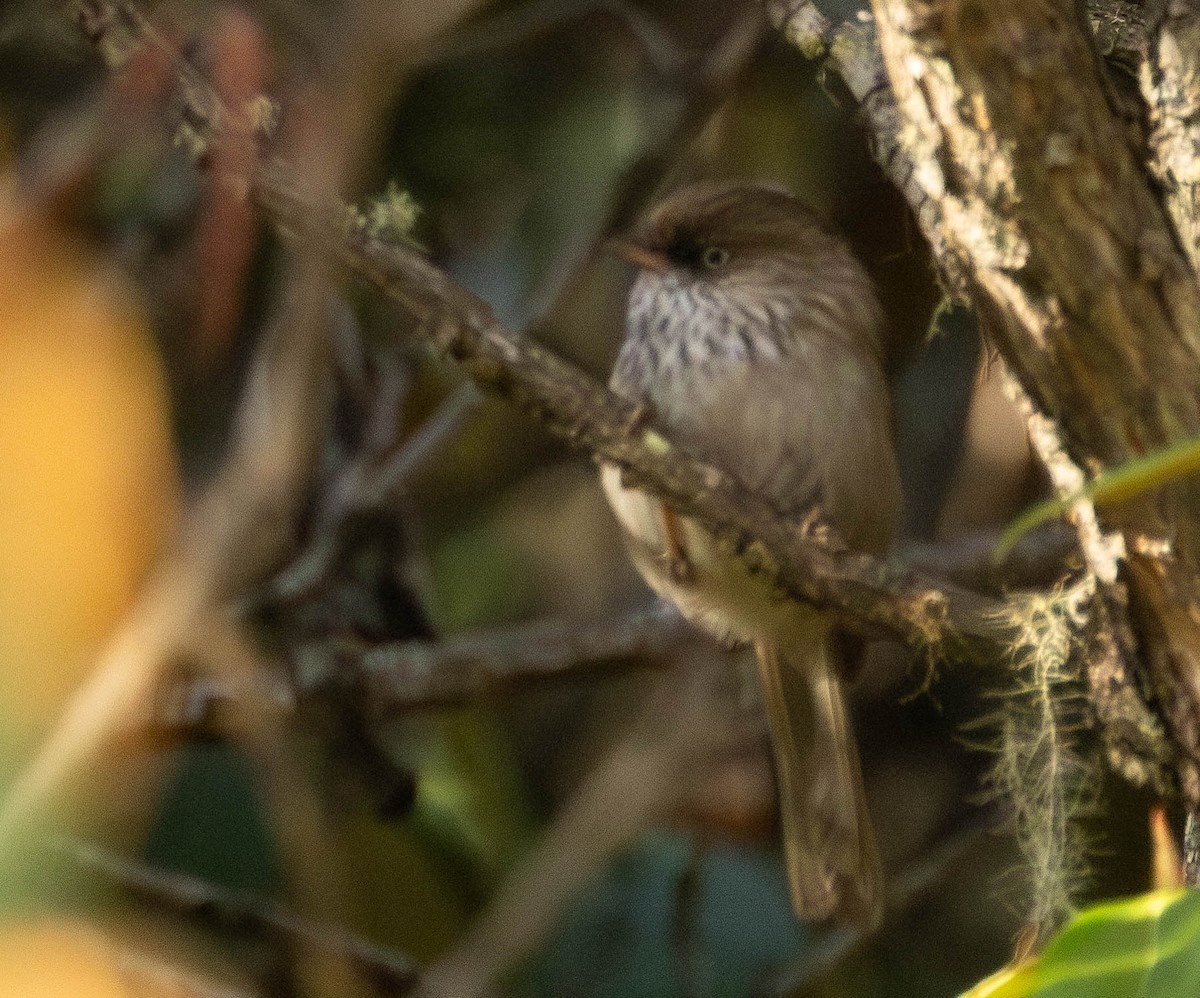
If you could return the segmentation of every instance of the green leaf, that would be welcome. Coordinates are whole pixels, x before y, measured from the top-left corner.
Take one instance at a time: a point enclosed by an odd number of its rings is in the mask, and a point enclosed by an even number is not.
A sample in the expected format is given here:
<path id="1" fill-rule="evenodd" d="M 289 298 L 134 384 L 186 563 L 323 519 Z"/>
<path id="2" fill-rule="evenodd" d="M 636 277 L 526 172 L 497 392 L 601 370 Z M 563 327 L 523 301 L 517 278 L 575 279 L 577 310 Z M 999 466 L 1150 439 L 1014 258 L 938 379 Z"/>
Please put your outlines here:
<path id="1" fill-rule="evenodd" d="M 1067 513 L 1076 502 L 1089 498 L 1098 504 L 1121 502 L 1173 480 L 1200 473 L 1200 440 L 1192 439 L 1128 462 L 1096 478 L 1076 494 L 1039 503 L 1022 513 L 1002 534 L 993 552 L 993 560 L 1002 561 L 1023 536 L 1045 522 Z"/>
<path id="2" fill-rule="evenodd" d="M 1047 947 L 1037 959 L 989 977 L 964 994 L 962 998 L 1174 998 L 1200 994 L 1200 892 L 1183 889 L 1157 891 L 1134 899 L 1097 905 L 1077 915 Z"/>

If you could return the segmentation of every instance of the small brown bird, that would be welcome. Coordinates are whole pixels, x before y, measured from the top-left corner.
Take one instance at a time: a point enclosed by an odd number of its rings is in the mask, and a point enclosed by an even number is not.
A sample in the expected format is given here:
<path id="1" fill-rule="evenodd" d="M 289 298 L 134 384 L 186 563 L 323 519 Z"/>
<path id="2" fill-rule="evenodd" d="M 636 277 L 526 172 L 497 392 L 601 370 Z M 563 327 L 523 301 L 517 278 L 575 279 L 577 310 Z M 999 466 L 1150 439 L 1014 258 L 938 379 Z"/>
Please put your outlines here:
<path id="1" fill-rule="evenodd" d="M 801 202 L 780 190 L 755 186 L 698 184 L 671 194 L 621 249 L 640 269 L 629 296 L 624 343 L 610 381 L 611 389 L 633 401 L 648 403 L 657 422 L 676 444 L 730 472 L 785 513 L 801 517 L 818 507 L 852 548 L 877 552 L 889 545 L 901 502 L 882 352 L 883 317 L 871 280 L 846 246 Z M 716 638 L 755 645 L 776 765 L 786 864 L 794 909 L 803 919 L 832 919 L 874 927 L 881 914 L 881 871 L 864 795 L 858 757 L 842 693 L 840 656 L 830 615 L 783 599 L 698 524 L 653 495 L 623 487 L 618 467 L 603 467 L 602 485 L 625 531 L 634 562 L 649 585 Z"/>

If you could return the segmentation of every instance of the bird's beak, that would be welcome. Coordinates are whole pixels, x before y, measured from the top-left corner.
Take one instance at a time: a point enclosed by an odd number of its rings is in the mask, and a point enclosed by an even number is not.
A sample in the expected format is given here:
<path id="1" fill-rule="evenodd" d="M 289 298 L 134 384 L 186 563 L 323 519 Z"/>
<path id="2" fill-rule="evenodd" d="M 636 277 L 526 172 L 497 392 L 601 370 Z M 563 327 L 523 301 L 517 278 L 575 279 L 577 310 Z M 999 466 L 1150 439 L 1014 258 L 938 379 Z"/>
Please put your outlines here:
<path id="1" fill-rule="evenodd" d="M 670 263 L 665 254 L 628 240 L 617 238 L 608 243 L 609 249 L 640 268 L 658 273 L 665 273 L 670 267 Z"/>

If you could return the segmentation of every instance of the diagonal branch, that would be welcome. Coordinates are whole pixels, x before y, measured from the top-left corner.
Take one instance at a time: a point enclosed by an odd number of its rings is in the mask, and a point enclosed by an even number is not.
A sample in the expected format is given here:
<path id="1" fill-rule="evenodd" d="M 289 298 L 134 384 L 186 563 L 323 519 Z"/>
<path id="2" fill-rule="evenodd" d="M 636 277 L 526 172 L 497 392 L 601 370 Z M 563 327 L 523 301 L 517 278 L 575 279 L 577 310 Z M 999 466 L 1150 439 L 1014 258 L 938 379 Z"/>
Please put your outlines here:
<path id="1" fill-rule="evenodd" d="M 272 159 L 257 169 L 251 194 L 279 228 L 311 246 L 322 246 L 355 275 L 374 286 L 403 312 L 412 334 L 454 359 L 480 386 L 532 414 L 556 435 L 622 468 L 640 486 L 670 499 L 679 510 L 702 521 L 752 568 L 776 583 L 786 596 L 839 611 L 848 625 L 870 633 L 891 635 L 941 656 L 979 660 L 1001 656 L 1012 633 L 1001 602 L 920 576 L 904 568 L 845 550 L 820 531 L 785 518 L 728 474 L 679 450 L 654 428 L 639 426 L 632 406 L 547 349 L 506 329 L 494 316 L 488 304 L 459 285 L 407 245 L 383 241 L 345 222 L 344 212 L 332 198 L 320 202 L 298 192 L 287 164 Z M 188 127 L 201 145 L 219 138 L 229 113 L 131 3 L 83 0 L 80 10 L 89 36 L 118 66 L 143 44 L 169 52 L 182 81 Z"/>

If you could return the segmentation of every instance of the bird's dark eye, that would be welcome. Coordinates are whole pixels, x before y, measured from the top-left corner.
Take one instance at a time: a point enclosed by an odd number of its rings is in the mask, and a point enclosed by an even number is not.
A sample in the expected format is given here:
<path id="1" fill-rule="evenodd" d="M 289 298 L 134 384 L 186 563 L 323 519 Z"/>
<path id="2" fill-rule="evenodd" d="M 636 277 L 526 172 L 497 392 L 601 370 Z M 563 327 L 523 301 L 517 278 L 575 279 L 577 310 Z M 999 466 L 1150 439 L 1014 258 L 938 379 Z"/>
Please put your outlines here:
<path id="1" fill-rule="evenodd" d="M 730 254 L 726 249 L 718 246 L 708 246 L 702 251 L 701 260 L 705 267 L 709 269 L 718 269 L 726 265 L 728 262 Z"/>

